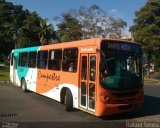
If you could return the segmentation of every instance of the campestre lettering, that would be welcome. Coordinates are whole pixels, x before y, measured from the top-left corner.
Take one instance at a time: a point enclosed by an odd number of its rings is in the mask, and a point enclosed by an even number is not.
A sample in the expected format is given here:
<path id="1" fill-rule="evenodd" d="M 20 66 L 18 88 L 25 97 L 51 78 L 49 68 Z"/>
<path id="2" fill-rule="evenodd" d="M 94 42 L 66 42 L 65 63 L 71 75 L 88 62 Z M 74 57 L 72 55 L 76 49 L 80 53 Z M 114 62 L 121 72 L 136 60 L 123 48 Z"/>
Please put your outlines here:
<path id="1" fill-rule="evenodd" d="M 49 79 L 55 81 L 60 81 L 60 76 L 56 75 L 55 73 L 49 74 L 45 74 L 40 71 L 38 73 L 38 79 L 42 79 L 40 78 L 46 79 L 46 83 L 48 80 Z"/>

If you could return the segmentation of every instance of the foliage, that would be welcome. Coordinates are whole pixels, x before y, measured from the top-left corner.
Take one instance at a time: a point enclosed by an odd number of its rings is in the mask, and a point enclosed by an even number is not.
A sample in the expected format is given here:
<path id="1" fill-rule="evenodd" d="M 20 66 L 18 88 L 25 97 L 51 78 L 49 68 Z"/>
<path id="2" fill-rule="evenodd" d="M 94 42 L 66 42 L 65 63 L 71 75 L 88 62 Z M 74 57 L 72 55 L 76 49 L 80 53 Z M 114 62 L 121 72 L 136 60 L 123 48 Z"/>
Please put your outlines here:
<path id="1" fill-rule="evenodd" d="M 148 54 L 149 58 L 149 61 L 151 58 L 151 61 L 156 63 L 157 65 L 159 58 L 160 60 L 160 0 L 148 0 L 148 1 L 145 6 L 140 9 L 140 10 L 135 12 L 136 18 L 134 19 L 134 23 L 135 23 L 130 29 L 131 33 L 132 32 L 134 40 L 142 45 L 143 51 L 144 53 Z"/>
<path id="2" fill-rule="evenodd" d="M 83 36 L 81 37 L 85 39 L 88 38 L 104 37 L 115 38 L 121 38 L 122 36 L 122 32 L 123 30 L 126 26 L 127 25 L 125 21 L 116 17 L 110 16 L 98 6 L 97 5 L 93 5 L 89 7 L 80 7 L 80 8 L 76 10 L 72 10 L 71 9 L 70 14 L 77 19 L 82 26 Z"/>
<path id="3" fill-rule="evenodd" d="M 45 20 L 41 19 L 40 22 L 40 29 L 39 36 L 41 44 L 41 45 L 45 45 L 49 43 L 50 42 L 52 42 L 53 38 L 54 40 L 55 34 L 54 29 L 52 25 L 51 24 L 47 24 L 48 20 L 49 19 L 43 19 Z"/>
<path id="4" fill-rule="evenodd" d="M 43 19 L 35 12 L 30 12 L 26 9 L 27 10 L 24 10 L 22 5 L 14 5 L 10 2 L 6 2 L 5 0 L 0 0 L 0 54 L 3 54 L 8 55 L 12 49 L 17 48 L 25 47 L 34 46 L 42 44 L 43 45 L 48 43 L 46 42 L 52 42 L 58 38 L 61 42 L 72 41 L 82 39 L 97 37 L 105 37 L 120 38 L 123 30 L 126 25 L 126 24 L 123 20 L 110 16 L 96 5 L 93 5 L 89 7 L 82 7 L 76 10 L 68 12 L 63 14 L 62 17 L 58 17 L 55 19 L 59 22 L 57 25 L 58 30 L 55 32 L 53 27 L 50 23 L 49 25 L 47 19 Z"/>
<path id="5" fill-rule="evenodd" d="M 64 13 L 63 15 L 62 13 L 62 19 L 59 17 L 57 17 L 54 19 L 61 22 L 58 24 L 57 25 L 58 29 L 57 34 L 59 38 L 60 42 L 64 42 L 77 40 L 81 39 L 82 33 L 82 27 L 80 23 L 73 17 L 68 13 Z"/>
<path id="6" fill-rule="evenodd" d="M 4 1 L 6 0 L 0 0 L 0 54 L 3 54 L 8 55 L 12 49 L 17 48 L 33 46 L 40 45 L 40 40 L 42 36 L 48 41 L 52 38 L 53 30 L 53 26 L 49 25 L 47 25 L 47 21 L 38 16 L 39 15 L 35 12 L 30 12 L 26 9 L 27 10 L 24 10 L 22 5 L 13 5 L 13 3 L 9 2 Z M 43 20 L 43 25 L 42 23 Z"/>
<path id="7" fill-rule="evenodd" d="M 40 27 L 39 22 L 40 18 L 39 18 L 37 13 L 35 12 L 31 12 L 33 13 L 29 13 L 27 16 L 25 13 L 26 17 L 22 22 L 22 25 L 18 27 L 18 31 L 16 36 L 14 37 L 14 34 L 13 36 L 15 40 L 17 41 L 17 46 L 15 47 L 24 47 L 35 46 L 40 44 L 39 41 L 38 32 L 39 34 Z M 19 22 L 18 25 L 20 24 Z"/>
<path id="8" fill-rule="evenodd" d="M 9 24 L 8 26 L 8 21 L 11 21 L 12 17 L 11 13 L 12 9 L 11 11 L 7 11 L 11 8 L 11 4 L 10 3 L 6 4 L 4 4 L 6 3 L 2 0 L 0 2 L 0 54 L 7 54 L 10 52 L 5 48 L 9 48 L 14 46 L 13 42 L 11 42 L 11 39 L 9 35 L 8 30 Z M 11 43 L 6 43 L 6 42 L 10 42 Z"/>
<path id="9" fill-rule="evenodd" d="M 57 17 L 54 19 L 60 22 L 57 26 L 58 26 L 58 31 L 57 33 L 59 37 L 62 42 L 66 41 L 70 41 L 80 39 L 96 38 L 101 37 L 117 38 L 121 38 L 122 36 L 123 29 L 126 27 L 126 22 L 119 18 L 107 15 L 107 13 L 101 9 L 101 8 L 96 5 L 93 5 L 89 7 L 80 7 L 79 9 L 75 10 L 71 10 L 67 13 L 62 14 L 62 17 Z"/>

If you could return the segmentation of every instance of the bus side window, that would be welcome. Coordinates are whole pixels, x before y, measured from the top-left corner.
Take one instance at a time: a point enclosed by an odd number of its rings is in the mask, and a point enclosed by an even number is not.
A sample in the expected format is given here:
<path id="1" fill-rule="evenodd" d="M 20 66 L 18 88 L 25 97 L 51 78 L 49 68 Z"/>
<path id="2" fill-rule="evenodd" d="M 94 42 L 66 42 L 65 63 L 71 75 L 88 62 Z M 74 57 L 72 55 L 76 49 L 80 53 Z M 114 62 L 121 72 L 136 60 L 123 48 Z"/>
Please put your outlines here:
<path id="1" fill-rule="evenodd" d="M 37 67 L 36 66 L 36 60 L 37 52 L 29 52 L 29 60 L 28 67 L 33 68 Z"/>
<path id="2" fill-rule="evenodd" d="M 37 66 L 37 67 L 41 69 L 45 69 L 47 64 L 48 52 L 49 51 L 39 51 L 38 53 Z"/>
<path id="3" fill-rule="evenodd" d="M 19 53 L 19 55 L 18 66 L 21 66 L 21 60 L 22 56 L 21 58 L 21 53 Z M 13 57 L 14 57 L 14 56 L 13 55 Z"/>
<path id="4" fill-rule="evenodd" d="M 53 50 L 49 51 L 49 56 L 48 65 L 48 69 L 55 70 L 60 70 L 61 68 L 62 54 L 62 50 Z"/>
<path id="5" fill-rule="evenodd" d="M 20 54 L 20 59 L 19 57 L 20 61 L 20 66 L 23 67 L 28 67 L 28 52 L 25 52 Z"/>
<path id="6" fill-rule="evenodd" d="M 68 49 L 64 49 L 63 54 L 63 63 L 62 67 L 63 71 L 70 72 L 76 72 L 77 71 L 77 67 L 78 53 L 78 48 L 66 48 Z"/>

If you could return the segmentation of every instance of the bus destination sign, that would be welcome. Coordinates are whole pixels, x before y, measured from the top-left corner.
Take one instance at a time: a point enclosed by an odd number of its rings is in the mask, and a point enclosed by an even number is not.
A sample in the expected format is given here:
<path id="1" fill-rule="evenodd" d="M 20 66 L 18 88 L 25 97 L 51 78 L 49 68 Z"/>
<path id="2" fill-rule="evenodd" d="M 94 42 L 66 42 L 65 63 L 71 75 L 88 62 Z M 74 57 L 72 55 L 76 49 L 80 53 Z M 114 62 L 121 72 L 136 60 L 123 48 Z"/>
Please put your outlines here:
<path id="1" fill-rule="evenodd" d="M 108 44 L 107 42 L 107 45 L 108 49 L 112 49 L 120 51 L 131 51 L 131 45 L 129 45 L 122 43 L 124 44 L 118 43 L 109 42 Z"/>

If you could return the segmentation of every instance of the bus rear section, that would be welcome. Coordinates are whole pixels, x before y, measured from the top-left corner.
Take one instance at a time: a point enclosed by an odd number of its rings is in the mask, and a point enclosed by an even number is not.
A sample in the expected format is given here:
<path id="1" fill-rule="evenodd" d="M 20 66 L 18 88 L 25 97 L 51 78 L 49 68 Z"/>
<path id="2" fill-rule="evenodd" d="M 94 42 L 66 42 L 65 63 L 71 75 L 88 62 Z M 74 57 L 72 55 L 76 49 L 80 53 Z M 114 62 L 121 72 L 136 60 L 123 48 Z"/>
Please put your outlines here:
<path id="1" fill-rule="evenodd" d="M 15 85 L 18 84 L 19 80 L 17 72 L 18 71 L 17 68 L 18 64 L 19 54 L 16 53 L 15 55 L 14 50 L 12 50 L 10 60 L 10 78 L 11 82 L 15 84 Z"/>
<path id="2" fill-rule="evenodd" d="M 143 105 L 144 100 L 143 95 L 143 90 L 142 59 L 142 55 L 140 46 L 137 44 L 123 41 L 113 40 L 103 40 L 100 45 L 100 52 L 99 73 L 99 85 L 97 85 L 97 93 L 96 110 L 95 114 L 98 116 L 111 115 L 125 112 L 132 111 L 136 109 L 141 108 Z"/>

